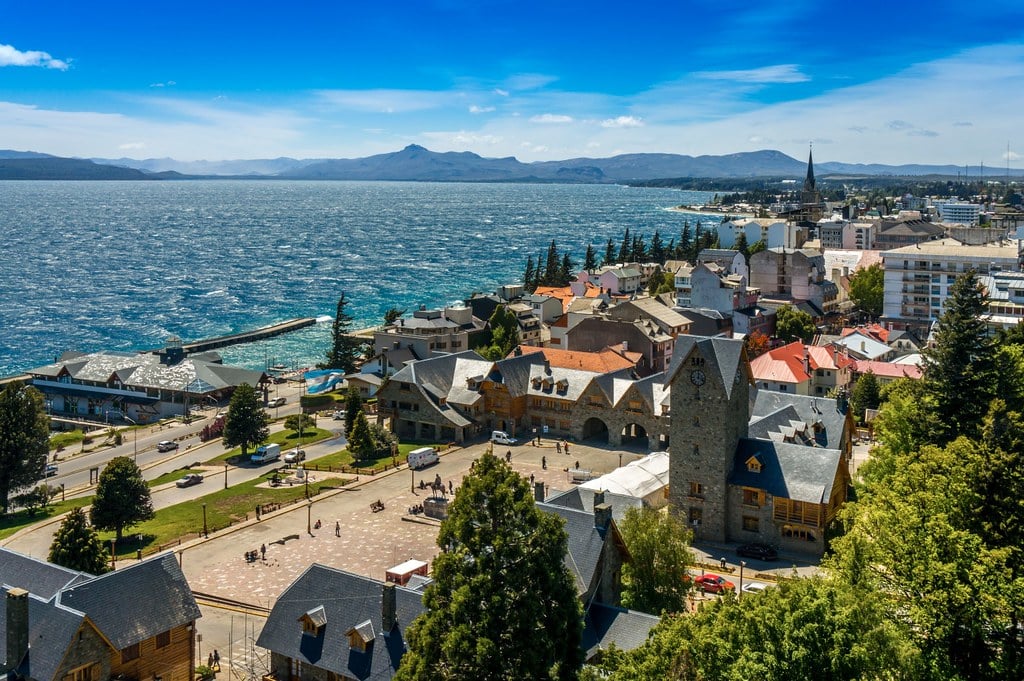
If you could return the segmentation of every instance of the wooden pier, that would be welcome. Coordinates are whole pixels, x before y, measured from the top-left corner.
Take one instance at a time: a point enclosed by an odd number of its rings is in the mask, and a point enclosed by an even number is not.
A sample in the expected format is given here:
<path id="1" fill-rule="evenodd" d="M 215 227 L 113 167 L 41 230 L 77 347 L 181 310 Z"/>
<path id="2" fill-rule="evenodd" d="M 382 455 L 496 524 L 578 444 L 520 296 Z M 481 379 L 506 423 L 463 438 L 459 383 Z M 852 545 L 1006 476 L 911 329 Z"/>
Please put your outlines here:
<path id="1" fill-rule="evenodd" d="M 252 342 L 280 335 L 317 324 L 315 318 L 297 318 L 254 330 L 202 340 L 181 345 L 186 354 L 193 354 L 228 346 Z"/>

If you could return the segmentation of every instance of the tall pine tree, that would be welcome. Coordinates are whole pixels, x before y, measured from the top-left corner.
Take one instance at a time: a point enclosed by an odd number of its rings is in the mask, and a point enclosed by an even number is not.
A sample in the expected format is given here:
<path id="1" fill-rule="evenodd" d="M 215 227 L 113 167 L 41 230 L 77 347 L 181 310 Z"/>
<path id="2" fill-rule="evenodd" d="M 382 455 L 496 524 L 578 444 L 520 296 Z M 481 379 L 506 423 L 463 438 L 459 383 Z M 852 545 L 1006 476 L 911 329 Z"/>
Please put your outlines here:
<path id="1" fill-rule="evenodd" d="M 529 256 L 527 261 L 523 279 L 524 283 L 524 288 L 527 292 L 532 293 L 536 290 L 534 283 L 535 274 L 534 273 L 534 265 L 532 256 Z"/>
<path id="2" fill-rule="evenodd" d="M 106 551 L 96 531 L 89 525 L 87 516 L 81 508 L 75 508 L 65 517 L 54 536 L 47 560 L 51 563 L 97 576 L 107 571 Z"/>
<path id="3" fill-rule="evenodd" d="M 610 237 L 607 242 L 604 256 L 603 260 L 601 264 L 605 266 L 613 264 L 615 261 L 615 248 L 613 240 Z"/>
<path id="4" fill-rule="evenodd" d="M 624 263 L 629 261 L 632 247 L 632 237 L 629 229 L 627 226 L 618 254 L 617 263 Z"/>
<path id="5" fill-rule="evenodd" d="M 555 242 L 553 239 L 550 243 L 547 254 L 544 275 L 542 279 L 542 284 L 546 286 L 558 286 L 560 260 L 558 250 Z"/>
<path id="6" fill-rule="evenodd" d="M 684 225 L 682 229 L 676 251 L 676 259 L 686 260 L 694 264 L 691 259 L 692 255 L 691 251 L 693 238 L 688 221 L 684 221 Z"/>
<path id="7" fill-rule="evenodd" d="M 597 267 L 596 259 L 596 255 L 592 244 L 588 244 L 586 251 L 583 265 L 583 269 L 589 272 Z"/>
<path id="8" fill-rule="evenodd" d="M 354 318 L 346 310 L 348 303 L 345 293 L 342 292 L 337 302 L 335 319 L 332 326 L 332 344 L 326 355 L 326 360 L 317 366 L 324 369 L 340 369 L 346 374 L 355 372 L 357 363 L 361 356 L 361 343 L 349 335 Z"/>

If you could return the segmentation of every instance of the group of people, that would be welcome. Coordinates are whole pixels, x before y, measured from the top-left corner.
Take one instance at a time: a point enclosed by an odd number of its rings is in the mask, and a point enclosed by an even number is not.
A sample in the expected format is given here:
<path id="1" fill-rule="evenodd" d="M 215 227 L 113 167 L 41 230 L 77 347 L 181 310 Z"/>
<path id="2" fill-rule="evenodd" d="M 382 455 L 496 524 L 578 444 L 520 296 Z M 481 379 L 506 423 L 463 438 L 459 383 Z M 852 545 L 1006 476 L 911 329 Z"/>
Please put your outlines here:
<path id="1" fill-rule="evenodd" d="M 208 655 L 207 666 L 211 669 L 215 671 L 220 671 L 220 657 L 219 653 L 216 649 Z"/>

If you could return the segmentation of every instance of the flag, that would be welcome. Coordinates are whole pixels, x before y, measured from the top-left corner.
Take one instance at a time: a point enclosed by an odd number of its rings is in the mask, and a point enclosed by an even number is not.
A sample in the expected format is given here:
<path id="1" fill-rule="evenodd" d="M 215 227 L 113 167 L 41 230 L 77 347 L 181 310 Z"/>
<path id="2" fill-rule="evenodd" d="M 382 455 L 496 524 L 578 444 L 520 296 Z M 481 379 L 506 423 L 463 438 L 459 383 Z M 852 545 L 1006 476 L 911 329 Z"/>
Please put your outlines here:
<path id="1" fill-rule="evenodd" d="M 338 388 L 344 379 L 344 375 L 341 370 L 326 370 L 310 371 L 305 373 L 306 389 L 307 394 L 316 394 L 325 393 Z"/>

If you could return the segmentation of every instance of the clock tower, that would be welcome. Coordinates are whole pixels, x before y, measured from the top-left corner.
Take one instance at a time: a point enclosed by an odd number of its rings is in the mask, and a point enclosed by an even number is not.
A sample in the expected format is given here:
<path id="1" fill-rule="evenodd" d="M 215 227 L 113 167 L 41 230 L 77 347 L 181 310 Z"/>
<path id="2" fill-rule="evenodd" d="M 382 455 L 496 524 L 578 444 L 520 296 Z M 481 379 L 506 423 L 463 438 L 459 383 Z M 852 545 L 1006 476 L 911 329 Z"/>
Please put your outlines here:
<path id="1" fill-rule="evenodd" d="M 680 335 L 676 343 L 672 365 L 666 374 L 666 383 L 670 388 L 670 502 L 689 524 L 696 538 L 714 541 L 727 541 L 728 509 L 728 482 L 739 440 L 746 437 L 750 411 L 750 378 L 749 363 L 741 340 Z"/>

